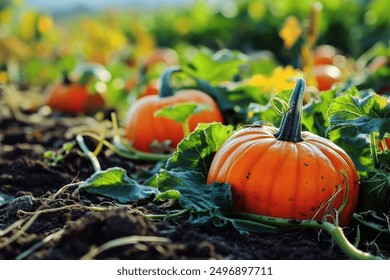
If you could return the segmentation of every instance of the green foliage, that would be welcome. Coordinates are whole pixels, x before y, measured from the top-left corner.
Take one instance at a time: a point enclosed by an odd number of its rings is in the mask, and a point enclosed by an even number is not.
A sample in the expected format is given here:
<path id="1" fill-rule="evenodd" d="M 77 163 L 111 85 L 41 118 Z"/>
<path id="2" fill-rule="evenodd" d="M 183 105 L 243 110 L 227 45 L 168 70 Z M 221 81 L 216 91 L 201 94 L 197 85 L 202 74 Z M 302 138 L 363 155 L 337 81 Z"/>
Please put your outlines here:
<path id="1" fill-rule="evenodd" d="M 192 102 L 187 102 L 189 103 L 181 103 L 165 107 L 159 110 L 154 113 L 154 116 L 159 117 L 165 117 L 173 120 L 179 123 L 186 123 L 192 115 L 198 114 L 211 108 L 208 105 L 200 104 Z"/>
<path id="2" fill-rule="evenodd" d="M 74 142 L 65 142 L 60 149 L 56 151 L 52 150 L 48 150 L 44 152 L 44 158 L 48 160 L 52 166 L 56 166 L 58 164 L 62 161 L 63 161 L 66 156 L 70 153 L 75 144 Z"/>
<path id="3" fill-rule="evenodd" d="M 215 53 L 207 48 L 203 47 L 198 49 L 195 54 L 188 57 L 184 57 L 181 63 L 184 72 L 199 79 L 207 80 L 209 83 L 214 84 L 221 82 L 232 81 L 234 77 L 240 74 L 240 66 L 248 61 L 247 56 L 240 52 L 226 49 L 221 50 Z"/>
<path id="4" fill-rule="evenodd" d="M 234 130 L 233 126 L 225 126 L 219 123 L 214 123 L 210 124 L 199 124 L 196 130 L 190 134 L 190 136 L 179 143 L 177 151 L 175 151 L 172 157 L 167 161 L 166 170 L 188 170 L 201 173 L 206 179 L 212 159 L 216 152 L 229 137 L 233 134 Z M 166 188 L 159 184 L 159 188 Z"/>
<path id="5" fill-rule="evenodd" d="M 390 131 L 390 105 L 386 98 L 380 96 L 374 93 L 372 93 L 362 99 L 359 98 L 347 92 L 345 95 L 335 98 L 331 104 L 327 115 L 330 120 L 330 125 L 327 132 L 340 128 L 353 126 L 357 131 L 357 133 L 366 134 L 370 134 L 377 131 L 379 132 L 379 137 L 383 138 L 385 133 Z M 349 89 L 354 93 L 355 89 Z"/>
<path id="6" fill-rule="evenodd" d="M 117 167 L 113 167 L 106 170 L 96 172 L 89 178 L 80 184 L 79 190 L 83 190 L 93 194 L 101 195 L 115 199 L 121 203 L 137 202 L 137 201 L 149 198 L 150 196 L 158 194 L 159 192 L 156 188 L 139 184 L 134 180 L 127 176 L 126 171 L 122 168 Z"/>

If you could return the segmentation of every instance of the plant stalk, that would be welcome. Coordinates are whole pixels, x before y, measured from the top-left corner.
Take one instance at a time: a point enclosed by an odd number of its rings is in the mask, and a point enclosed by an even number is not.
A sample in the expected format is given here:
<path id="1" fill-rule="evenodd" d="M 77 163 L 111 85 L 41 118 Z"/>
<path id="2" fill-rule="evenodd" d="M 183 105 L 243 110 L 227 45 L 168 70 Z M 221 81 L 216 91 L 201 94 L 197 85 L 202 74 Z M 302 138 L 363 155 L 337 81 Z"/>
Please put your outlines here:
<path id="1" fill-rule="evenodd" d="M 383 258 L 379 256 L 375 256 L 369 253 L 364 252 L 358 249 L 352 244 L 349 241 L 344 234 L 342 228 L 331 223 L 325 221 L 307 220 L 303 220 L 287 219 L 270 217 L 253 214 L 238 212 L 234 212 L 233 215 L 239 218 L 246 219 L 260 223 L 286 229 L 307 228 L 311 228 L 323 230 L 330 234 L 340 248 L 346 255 L 352 259 L 359 260 L 383 260 Z"/>
<path id="2" fill-rule="evenodd" d="M 190 132 L 189 122 L 189 118 L 187 119 L 182 123 L 184 136 L 185 137 L 189 136 Z"/>
<path id="3" fill-rule="evenodd" d="M 296 84 L 294 88 L 291 96 L 289 102 L 289 110 L 285 114 L 282 119 L 279 131 L 275 135 L 278 140 L 292 142 L 296 143 L 304 140 L 303 139 L 301 134 L 302 130 L 302 120 L 301 122 L 302 112 L 303 98 L 306 86 L 304 78 L 297 78 Z"/>
<path id="4" fill-rule="evenodd" d="M 94 153 L 90 151 L 84 141 L 84 139 L 81 135 L 77 135 L 76 138 L 78 144 L 80 148 L 90 161 L 93 167 L 95 172 L 101 171 L 101 167 L 99 162 L 97 158 Z"/>
<path id="5" fill-rule="evenodd" d="M 172 76 L 174 73 L 182 71 L 181 70 L 181 68 L 176 66 L 174 66 L 167 69 L 162 73 L 161 80 L 159 96 L 162 98 L 168 97 L 173 95 L 173 91 L 171 86 L 171 82 Z"/>
<path id="6" fill-rule="evenodd" d="M 182 217 L 191 211 L 191 209 L 187 208 L 172 214 L 171 213 L 163 214 L 149 214 L 145 215 L 146 218 L 151 219 L 164 219 L 162 220 L 172 219 L 180 217 Z"/>
<path id="7" fill-rule="evenodd" d="M 370 133 L 370 151 L 373 162 L 375 168 L 378 168 L 379 166 L 378 154 L 377 147 L 377 142 L 374 131 L 373 133 Z"/>

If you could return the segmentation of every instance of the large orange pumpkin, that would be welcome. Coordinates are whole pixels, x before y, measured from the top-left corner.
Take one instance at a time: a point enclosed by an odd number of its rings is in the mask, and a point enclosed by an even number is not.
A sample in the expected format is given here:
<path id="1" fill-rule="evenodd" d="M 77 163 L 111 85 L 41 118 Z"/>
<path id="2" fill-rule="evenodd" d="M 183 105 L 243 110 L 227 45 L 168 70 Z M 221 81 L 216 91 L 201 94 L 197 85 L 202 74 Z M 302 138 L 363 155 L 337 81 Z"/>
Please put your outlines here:
<path id="1" fill-rule="evenodd" d="M 139 99 L 132 105 L 127 113 L 125 131 L 126 129 L 126 138 L 132 142 L 132 146 L 140 151 L 151 152 L 151 144 L 156 140 L 161 143 L 166 141 L 170 141 L 170 147 L 175 149 L 177 145 L 184 137 L 183 129 L 181 124 L 171 119 L 163 117 L 159 117 L 153 116 L 155 112 L 162 108 L 176 104 L 182 103 L 195 102 L 195 103 L 209 105 L 210 109 L 199 113 L 192 116 L 189 121 L 190 132 L 194 130 L 198 123 L 223 122 L 223 117 L 215 101 L 207 94 L 198 90 L 190 89 L 180 90 L 173 94 L 172 89 L 167 85 L 170 78 L 173 73 L 180 70 L 176 68 L 170 68 L 163 73 L 162 80 L 161 90 L 159 95 L 145 96 Z"/>
<path id="2" fill-rule="evenodd" d="M 214 157 L 208 175 L 207 183 L 218 182 L 228 182 L 232 185 L 233 209 L 237 211 L 289 219 L 311 219 L 322 220 L 325 214 L 334 214 L 334 210 L 339 208 L 347 197 L 346 205 L 339 215 L 339 223 L 342 227 L 348 223 L 357 204 L 359 185 L 357 172 L 352 161 L 344 151 L 329 140 L 308 132 L 301 132 L 302 101 L 306 82 L 302 79 L 298 79 L 290 100 L 290 109 L 284 116 L 279 130 L 270 126 L 253 126 L 240 130 L 227 140 Z"/>

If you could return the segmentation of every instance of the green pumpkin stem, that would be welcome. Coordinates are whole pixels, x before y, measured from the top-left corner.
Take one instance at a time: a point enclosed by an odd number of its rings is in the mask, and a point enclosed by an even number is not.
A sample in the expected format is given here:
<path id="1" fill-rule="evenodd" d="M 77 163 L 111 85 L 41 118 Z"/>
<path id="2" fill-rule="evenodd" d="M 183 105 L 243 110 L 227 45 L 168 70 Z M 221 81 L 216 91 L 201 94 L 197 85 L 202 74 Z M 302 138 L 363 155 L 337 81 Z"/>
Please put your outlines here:
<path id="1" fill-rule="evenodd" d="M 167 68 L 163 73 L 162 72 L 160 90 L 159 95 L 161 98 L 168 97 L 173 95 L 173 91 L 171 85 L 172 76 L 174 73 L 182 71 L 182 69 L 181 68 L 177 66 Z"/>
<path id="2" fill-rule="evenodd" d="M 305 90 L 305 80 L 302 78 L 298 78 L 289 101 L 289 110 L 285 114 L 282 119 L 279 131 L 275 135 L 278 140 L 292 142 L 296 143 L 302 141 L 303 141 L 302 135 L 302 121 L 301 123 L 302 112 L 303 98 Z"/>

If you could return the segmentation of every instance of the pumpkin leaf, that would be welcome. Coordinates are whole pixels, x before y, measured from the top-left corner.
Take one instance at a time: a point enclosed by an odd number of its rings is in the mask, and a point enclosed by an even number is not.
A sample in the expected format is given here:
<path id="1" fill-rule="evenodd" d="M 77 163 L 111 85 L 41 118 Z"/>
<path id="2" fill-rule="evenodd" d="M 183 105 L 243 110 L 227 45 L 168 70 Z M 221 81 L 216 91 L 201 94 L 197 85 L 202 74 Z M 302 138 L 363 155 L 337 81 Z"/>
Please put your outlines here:
<path id="1" fill-rule="evenodd" d="M 172 157 L 167 162 L 165 170 L 169 170 L 178 169 L 199 172 L 206 178 L 213 158 L 216 152 L 229 137 L 234 133 L 234 126 L 226 126 L 219 123 L 212 123 L 210 124 L 199 124 L 196 129 L 196 130 L 191 133 L 190 136 L 182 140 L 178 145 L 177 151 L 175 151 Z M 160 189 L 162 186 L 158 185 Z"/>
<path id="2" fill-rule="evenodd" d="M 278 113 L 278 115 L 282 116 L 289 110 L 289 106 L 288 102 L 292 92 L 292 90 L 286 90 L 282 91 L 273 97 L 272 97 L 270 101 L 273 109 Z"/>
<path id="3" fill-rule="evenodd" d="M 165 117 L 173 120 L 179 123 L 184 123 L 193 115 L 198 114 L 202 112 L 208 110 L 208 111 L 212 108 L 206 104 L 200 104 L 192 102 L 188 102 L 184 103 L 180 103 L 173 105 L 164 107 L 154 113 L 154 116 L 159 117 Z"/>
<path id="4" fill-rule="evenodd" d="M 197 172 L 192 170 L 181 170 L 177 168 L 173 170 L 162 170 L 159 175 L 159 185 L 172 188 L 172 189 L 165 192 L 159 197 L 169 199 L 178 199 L 179 203 L 182 208 L 191 210 L 190 223 L 199 225 L 207 223 L 211 223 L 218 227 L 232 226 L 241 233 L 254 232 L 260 233 L 274 231 L 274 229 L 262 224 L 258 224 L 238 219 L 230 218 L 232 207 L 232 196 L 229 183 L 219 183 L 215 182 L 211 184 L 205 184 L 206 178 L 201 172 Z"/>
<path id="5" fill-rule="evenodd" d="M 327 133 L 336 129 L 353 126 L 357 131 L 357 133 L 366 134 L 370 134 L 377 131 L 381 139 L 383 138 L 386 132 L 390 132 L 390 104 L 387 99 L 374 93 L 372 93 L 361 99 L 352 94 L 348 94 L 335 98 L 330 105 L 327 115 L 330 121 L 330 125 L 327 130 Z M 355 89 L 351 89 L 351 91 L 358 91 Z"/>
<path id="6" fill-rule="evenodd" d="M 230 211 L 232 199 L 229 184 L 214 183 L 209 185 L 205 184 L 206 179 L 202 173 L 191 171 L 184 171 L 176 169 L 174 170 L 163 170 L 159 175 L 159 183 L 166 186 L 169 186 L 180 193 L 179 203 L 184 208 L 191 208 L 197 212 L 208 211 L 215 211 L 216 209 L 220 209 L 222 214 Z"/>
<path id="7" fill-rule="evenodd" d="M 104 196 L 115 199 L 122 203 L 136 202 L 140 200 L 149 198 L 152 195 L 158 194 L 159 192 L 157 188 L 142 185 L 137 182 L 126 175 L 126 171 L 122 168 L 117 167 L 113 167 L 105 170 L 94 173 L 92 176 L 79 185 L 79 190 L 84 190 L 90 193 Z"/>
<path id="8" fill-rule="evenodd" d="M 247 62 L 248 59 L 246 55 L 238 51 L 234 51 L 226 49 L 223 49 L 215 53 L 207 48 L 203 47 L 196 50 L 195 55 L 183 59 L 187 59 L 182 64 L 183 71 L 193 76 L 206 81 L 212 84 L 214 84 L 225 81 L 232 81 L 236 75 L 239 75 L 240 68 L 239 66 Z"/>
<path id="9" fill-rule="evenodd" d="M 166 200 L 170 199 L 177 200 L 179 199 L 181 194 L 180 193 L 179 191 L 172 189 L 170 190 L 166 190 L 168 191 L 158 193 L 155 198 L 154 201 Z"/>
<path id="10" fill-rule="evenodd" d="M 329 125 L 329 121 L 327 115 L 328 110 L 330 105 L 332 101 L 336 96 L 336 90 L 329 90 L 321 93 L 317 98 L 313 99 L 306 105 L 304 107 L 302 119 L 302 124 L 304 128 L 313 133 L 322 137 L 326 137 L 326 130 Z"/>

